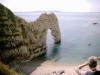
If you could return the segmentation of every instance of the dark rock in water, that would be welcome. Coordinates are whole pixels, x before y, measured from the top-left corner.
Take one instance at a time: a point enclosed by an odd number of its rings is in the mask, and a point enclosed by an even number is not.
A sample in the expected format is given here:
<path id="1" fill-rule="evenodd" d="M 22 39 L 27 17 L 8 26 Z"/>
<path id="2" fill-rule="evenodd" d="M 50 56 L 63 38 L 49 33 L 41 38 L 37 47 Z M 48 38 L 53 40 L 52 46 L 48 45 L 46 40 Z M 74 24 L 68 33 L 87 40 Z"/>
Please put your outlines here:
<path id="1" fill-rule="evenodd" d="M 95 25 L 99 23 L 95 22 L 93 24 Z"/>
<path id="2" fill-rule="evenodd" d="M 88 43 L 88 46 L 91 46 L 91 43 Z"/>
<path id="3" fill-rule="evenodd" d="M 56 40 L 55 44 L 60 44 L 61 42 L 61 40 L 57 41 Z"/>
<path id="4" fill-rule="evenodd" d="M 60 43 L 61 39 L 61 35 L 59 27 L 57 18 L 55 14 L 51 13 L 52 14 L 47 14 L 45 13 L 40 15 L 40 16 L 36 21 L 32 22 L 28 22 L 21 18 L 13 14 L 13 12 L 8 9 L 8 8 L 1 4 L 0 5 L 0 60 L 5 63 L 8 63 L 14 60 L 19 61 L 24 60 L 22 59 L 26 60 L 30 60 L 35 57 L 39 56 L 46 53 L 46 44 L 47 32 L 49 28 L 51 30 L 51 34 L 53 35 L 55 43 Z"/>

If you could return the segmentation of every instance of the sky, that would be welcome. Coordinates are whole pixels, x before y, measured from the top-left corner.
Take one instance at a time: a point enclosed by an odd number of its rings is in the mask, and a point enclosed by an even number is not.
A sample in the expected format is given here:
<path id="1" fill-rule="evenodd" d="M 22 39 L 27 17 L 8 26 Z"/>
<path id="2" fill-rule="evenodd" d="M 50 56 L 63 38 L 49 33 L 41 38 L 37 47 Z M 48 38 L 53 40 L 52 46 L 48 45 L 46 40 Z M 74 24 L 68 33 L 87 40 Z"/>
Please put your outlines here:
<path id="1" fill-rule="evenodd" d="M 71 12 L 100 12 L 100 0 L 0 0 L 0 3 L 4 4 L 4 5 L 10 9 L 15 12 L 19 12 L 30 11 L 56 11 Z"/>

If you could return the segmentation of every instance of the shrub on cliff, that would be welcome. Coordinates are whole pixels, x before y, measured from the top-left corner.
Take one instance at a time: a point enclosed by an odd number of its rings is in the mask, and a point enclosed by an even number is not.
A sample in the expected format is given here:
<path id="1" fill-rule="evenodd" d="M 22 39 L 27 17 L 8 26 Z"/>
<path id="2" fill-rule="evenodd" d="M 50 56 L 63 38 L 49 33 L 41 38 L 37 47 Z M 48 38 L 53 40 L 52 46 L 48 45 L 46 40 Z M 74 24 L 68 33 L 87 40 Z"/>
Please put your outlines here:
<path id="1" fill-rule="evenodd" d="M 0 62 L 0 75 L 23 75 L 21 74 L 20 74 L 16 72 L 10 68 L 6 65 Z"/>

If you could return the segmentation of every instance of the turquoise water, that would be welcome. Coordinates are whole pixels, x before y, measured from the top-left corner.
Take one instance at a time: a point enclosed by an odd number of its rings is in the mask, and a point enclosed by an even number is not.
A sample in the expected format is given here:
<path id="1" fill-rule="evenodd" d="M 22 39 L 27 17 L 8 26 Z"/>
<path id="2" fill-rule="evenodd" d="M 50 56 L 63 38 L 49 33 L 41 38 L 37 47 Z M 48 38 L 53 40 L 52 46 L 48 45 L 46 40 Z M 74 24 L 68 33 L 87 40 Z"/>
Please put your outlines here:
<path id="1" fill-rule="evenodd" d="M 55 13 L 57 16 L 59 21 L 59 25 L 61 32 L 61 44 L 54 44 L 53 38 L 51 34 L 50 35 L 50 30 L 48 30 L 47 43 L 47 50 L 46 59 L 60 64 L 79 64 L 83 62 L 88 59 L 89 56 L 100 56 L 100 13 Z M 22 17 L 28 21 L 33 21 L 37 19 L 35 18 L 38 18 L 41 13 L 14 13 Z M 92 24 L 96 22 L 98 24 Z"/>

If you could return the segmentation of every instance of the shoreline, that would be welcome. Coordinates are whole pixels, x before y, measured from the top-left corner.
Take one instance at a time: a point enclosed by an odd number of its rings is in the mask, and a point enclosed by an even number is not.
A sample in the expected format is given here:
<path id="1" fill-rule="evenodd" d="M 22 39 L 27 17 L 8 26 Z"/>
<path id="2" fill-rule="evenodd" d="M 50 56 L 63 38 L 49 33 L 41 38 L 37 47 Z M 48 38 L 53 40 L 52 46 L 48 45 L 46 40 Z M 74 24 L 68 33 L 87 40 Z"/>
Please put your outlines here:
<path id="1" fill-rule="evenodd" d="M 78 65 L 71 65 L 65 64 L 67 65 L 63 64 L 65 65 L 61 64 L 59 64 L 53 63 L 49 61 L 44 61 L 46 62 L 40 63 L 42 64 L 35 69 L 37 70 L 35 70 L 29 74 L 32 75 L 59 75 L 60 70 L 61 71 L 64 71 L 64 73 L 60 75 L 79 75 L 74 71 L 76 70 Z M 83 70 L 89 70 L 87 65 L 84 69 L 83 67 Z M 100 65 L 96 68 L 99 69 L 100 69 Z M 57 73 L 54 73 L 55 72 Z"/>

